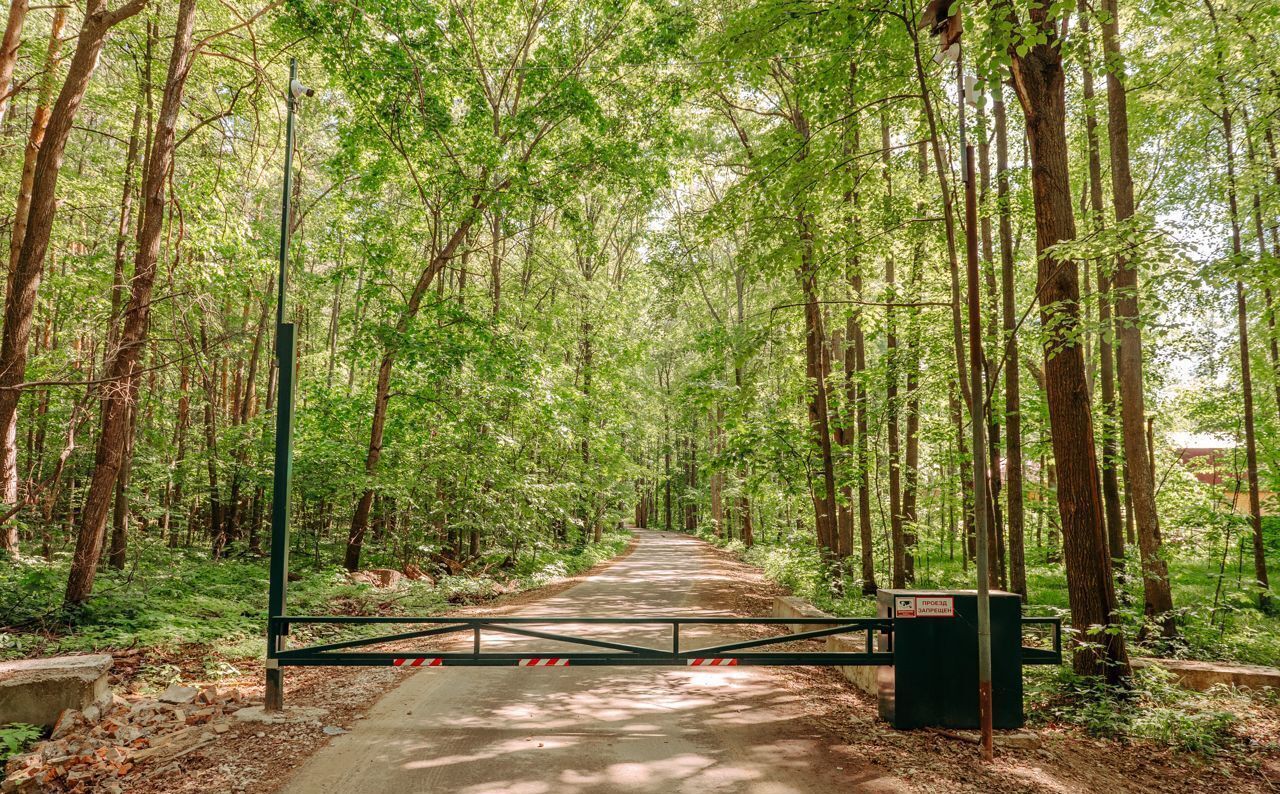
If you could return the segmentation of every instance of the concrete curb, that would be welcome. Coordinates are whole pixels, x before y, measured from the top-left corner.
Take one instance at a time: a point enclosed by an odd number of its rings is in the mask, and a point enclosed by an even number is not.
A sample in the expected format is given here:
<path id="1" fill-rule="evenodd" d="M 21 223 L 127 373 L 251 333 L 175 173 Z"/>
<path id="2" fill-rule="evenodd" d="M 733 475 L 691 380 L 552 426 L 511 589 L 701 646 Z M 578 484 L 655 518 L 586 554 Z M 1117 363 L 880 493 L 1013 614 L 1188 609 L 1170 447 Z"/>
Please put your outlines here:
<path id="1" fill-rule="evenodd" d="M 796 597 L 774 597 L 773 617 L 831 617 L 831 615 Z M 880 666 L 840 666 L 835 668 L 860 690 L 872 696 L 878 696 L 878 687 L 877 680 Z M 863 636 L 837 635 L 826 638 L 826 650 L 830 652 L 862 652 L 866 650 Z M 802 624 L 785 624 L 791 633 L 798 633 L 815 628 Z"/>

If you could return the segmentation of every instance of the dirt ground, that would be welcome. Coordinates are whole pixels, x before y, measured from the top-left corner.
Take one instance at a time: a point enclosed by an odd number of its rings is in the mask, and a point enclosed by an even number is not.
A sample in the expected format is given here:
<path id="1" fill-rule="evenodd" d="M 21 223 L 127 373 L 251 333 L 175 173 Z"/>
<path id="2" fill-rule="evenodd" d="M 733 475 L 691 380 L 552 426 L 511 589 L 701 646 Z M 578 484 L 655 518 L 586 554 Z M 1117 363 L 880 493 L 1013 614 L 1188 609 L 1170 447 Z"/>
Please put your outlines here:
<path id="1" fill-rule="evenodd" d="M 977 745 L 961 734 L 937 731 L 896 732 L 877 721 L 875 702 L 828 668 L 788 668 L 774 671 L 776 678 L 804 707 L 805 740 L 820 740 L 836 758 L 847 758 L 850 770 L 863 770 L 855 790 L 892 792 L 1154 792 L 1224 790 L 1244 792 L 1280 792 L 1280 754 L 1259 749 L 1243 757 L 1208 758 L 1163 750 L 1149 744 L 1094 740 L 1071 728 L 1035 727 L 1038 747 L 1000 748 L 994 765 L 980 764 Z M 318 710 L 316 719 L 282 724 L 237 723 L 216 741 L 159 770 L 142 762 L 122 782 L 126 792 L 250 792 L 268 794 L 283 787 L 297 768 L 336 736 L 351 729 L 407 673 L 394 668 L 288 668 L 286 703 Z M 773 596 L 787 594 L 756 570 L 715 548 L 701 544 L 708 574 L 693 585 L 695 597 L 701 607 L 744 616 L 770 614 Z M 635 549 L 635 543 L 624 554 L 581 575 L 535 590 L 502 598 L 486 606 L 457 610 L 458 615 L 503 615 L 554 596 L 612 566 Z M 141 655 L 122 657 L 114 672 L 121 686 L 127 686 L 141 664 L 174 663 L 197 680 L 210 651 L 193 648 L 166 658 Z M 246 666 L 237 661 L 243 675 L 217 685 L 238 687 L 249 701 L 262 701 L 262 665 Z M 1273 709 L 1250 722 L 1258 747 L 1280 743 L 1280 715 Z"/>

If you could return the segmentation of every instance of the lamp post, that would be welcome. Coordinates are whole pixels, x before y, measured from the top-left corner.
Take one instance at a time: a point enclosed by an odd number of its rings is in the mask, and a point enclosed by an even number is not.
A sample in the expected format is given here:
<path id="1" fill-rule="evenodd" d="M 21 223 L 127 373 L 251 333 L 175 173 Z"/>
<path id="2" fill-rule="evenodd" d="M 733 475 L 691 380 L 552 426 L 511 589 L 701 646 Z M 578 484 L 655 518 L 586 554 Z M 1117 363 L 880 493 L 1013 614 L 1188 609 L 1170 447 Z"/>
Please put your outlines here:
<path id="1" fill-rule="evenodd" d="M 287 111 L 285 156 L 278 261 L 276 331 L 277 376 L 278 380 L 273 478 L 266 668 L 265 711 L 279 711 L 283 706 L 283 673 L 276 655 L 285 648 L 289 626 L 281 621 L 285 614 L 289 543 L 288 530 L 290 495 L 296 354 L 295 324 L 285 322 L 287 258 L 291 231 L 291 197 L 296 103 L 299 98 L 314 96 L 314 91 L 297 80 L 297 59 L 291 59 L 289 81 L 286 93 Z"/>

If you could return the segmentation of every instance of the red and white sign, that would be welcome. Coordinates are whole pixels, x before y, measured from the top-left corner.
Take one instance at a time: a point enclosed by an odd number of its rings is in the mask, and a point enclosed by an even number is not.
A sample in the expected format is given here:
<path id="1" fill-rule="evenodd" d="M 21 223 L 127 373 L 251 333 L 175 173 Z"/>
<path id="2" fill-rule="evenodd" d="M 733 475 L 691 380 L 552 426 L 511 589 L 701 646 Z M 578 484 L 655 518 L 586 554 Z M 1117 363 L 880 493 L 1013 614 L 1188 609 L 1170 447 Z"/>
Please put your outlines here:
<path id="1" fill-rule="evenodd" d="M 533 658 L 524 658 L 519 660 L 519 666 L 524 667 L 541 667 L 568 666 L 570 661 L 566 658 L 547 657 L 537 657 Z"/>
<path id="2" fill-rule="evenodd" d="M 417 658 L 397 658 L 393 660 L 393 665 L 399 667 L 403 666 L 412 667 L 428 666 L 433 667 L 443 665 L 443 658 L 429 658 L 419 657 Z"/>
<path id="3" fill-rule="evenodd" d="M 954 617 L 954 596 L 895 596 L 894 603 L 894 617 L 899 618 L 923 618 Z"/>
<path id="4" fill-rule="evenodd" d="M 739 661 L 735 658 L 694 658 L 687 661 L 687 666 L 737 666 Z"/>
<path id="5" fill-rule="evenodd" d="M 950 596 L 918 596 L 916 600 L 916 617 L 954 617 L 954 598 Z"/>

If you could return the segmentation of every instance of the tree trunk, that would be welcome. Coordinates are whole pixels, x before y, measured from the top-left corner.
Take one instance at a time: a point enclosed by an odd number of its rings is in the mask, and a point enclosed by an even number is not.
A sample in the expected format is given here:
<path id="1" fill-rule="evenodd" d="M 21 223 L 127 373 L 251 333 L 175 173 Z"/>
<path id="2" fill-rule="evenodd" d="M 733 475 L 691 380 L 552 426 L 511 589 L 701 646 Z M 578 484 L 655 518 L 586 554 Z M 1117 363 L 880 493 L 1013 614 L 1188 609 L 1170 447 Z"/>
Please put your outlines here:
<path id="1" fill-rule="evenodd" d="M 197 0 L 180 0 L 173 46 L 160 114 L 157 120 L 143 193 L 143 216 L 139 227 L 131 294 L 117 348 L 107 371 L 107 383 L 102 396 L 102 423 L 95 455 L 95 465 L 85 502 L 65 599 L 68 604 L 80 604 L 90 595 L 111 493 L 117 479 L 127 443 L 130 406 L 139 363 L 148 332 L 152 293 L 165 215 L 166 186 L 173 155 L 177 120 L 192 58 L 192 34 Z"/>
<path id="2" fill-rule="evenodd" d="M 1116 420 L 1114 346 L 1110 333 L 1112 324 L 1110 279 L 1103 261 L 1096 262 L 1096 277 L 1099 318 L 1099 366 L 1101 401 L 1101 478 L 1109 553 L 1118 577 L 1122 575 L 1124 564 L 1124 537 L 1118 474 L 1115 433 Z M 1085 105 L 1085 121 L 1088 158 L 1088 174 L 1090 218 L 1095 229 L 1103 229 L 1103 190 L 1097 117 L 1094 107 L 1095 99 L 1094 78 L 1091 55 L 1087 52 L 1084 63 L 1082 92 Z M 1081 35 L 1085 42 L 1089 41 L 1090 13 L 1084 0 L 1079 0 L 1077 8 Z"/>
<path id="3" fill-rule="evenodd" d="M 907 24 L 908 34 L 912 37 L 914 70 L 919 88 L 941 198 L 949 269 L 950 287 L 952 351 L 954 356 L 958 393 L 965 405 L 973 406 L 973 397 L 970 393 L 961 308 L 959 265 L 954 201 L 948 178 L 950 163 L 943 158 L 937 121 L 933 106 L 930 82 L 926 76 L 920 50 L 919 32 L 914 25 Z M 960 476 L 965 495 L 963 499 L 968 555 L 973 556 L 974 506 L 970 495 L 973 491 L 973 467 L 969 452 L 962 412 L 952 412 L 957 439 Z"/>
<path id="4" fill-rule="evenodd" d="M 1248 315 L 1245 285 L 1238 279 L 1235 285 L 1243 409 L 1250 516 L 1253 533 L 1253 551 L 1256 585 L 1259 590 L 1260 607 L 1266 608 L 1270 601 L 1269 586 L 1263 537 L 1257 453 L 1257 448 L 1248 327 Z M 1242 261 L 1242 248 L 1234 158 L 1232 114 L 1230 107 L 1224 100 L 1221 115 L 1226 155 L 1229 211 L 1232 233 L 1232 251 L 1235 262 Z M 1220 86 L 1223 80 L 1220 72 L 1218 78 Z"/>
<path id="5" fill-rule="evenodd" d="M 664 390 L 663 405 L 663 446 L 664 468 L 664 528 L 669 531 L 673 528 L 672 485 L 672 452 L 669 409 L 670 403 L 670 372 L 659 372 L 660 386 Z"/>
<path id="6" fill-rule="evenodd" d="M 12 82 L 24 25 L 29 5 L 28 0 L 11 0 L 7 22 L 0 45 L 0 123 L 2 123 L 11 101 L 14 89 Z"/>
<path id="7" fill-rule="evenodd" d="M 843 367 L 844 373 L 844 412 L 836 430 L 836 441 L 843 448 L 854 446 L 855 479 L 862 483 L 862 448 L 856 422 L 860 409 L 859 398 L 862 374 L 857 359 L 865 344 L 860 324 L 860 312 L 855 308 L 846 313 Z M 842 197 L 845 210 L 844 223 L 849 239 L 849 250 L 856 251 L 860 223 L 856 175 L 852 162 L 859 141 L 858 116 L 856 112 L 849 114 L 842 131 L 842 147 L 844 156 L 850 161 L 844 172 L 848 183 Z M 854 486 L 847 478 L 841 488 L 840 502 L 837 507 L 837 554 L 843 561 L 853 554 Z M 846 278 L 851 288 L 860 288 L 860 260 L 855 252 L 846 260 Z M 874 580 L 868 585 L 867 573 L 875 574 L 868 553 L 863 553 L 863 592 L 875 592 Z M 851 61 L 847 101 L 850 106 L 855 106 L 856 61 Z"/>
<path id="8" fill-rule="evenodd" d="M 67 76 L 52 109 L 35 164 L 25 234 L 9 280 L 0 353 L 0 441 L 0 495 L 8 492 L 7 478 L 16 481 L 16 415 L 25 373 L 32 320 L 57 206 L 57 183 L 67 142 L 76 116 L 107 34 L 114 25 L 139 12 L 147 0 L 131 0 L 114 12 L 107 10 L 106 0 L 88 0 L 84 18 Z"/>
<path id="9" fill-rule="evenodd" d="M 825 335 L 816 282 L 817 276 L 812 241 L 811 217 L 802 209 L 797 220 L 802 245 L 800 276 L 805 305 L 806 351 L 806 371 L 812 390 L 808 402 L 810 428 L 819 453 L 821 479 L 816 488 L 812 488 L 817 543 L 824 556 L 833 553 L 836 547 L 834 467 L 833 463 L 827 394 L 827 358 L 825 348 Z"/>
<path id="10" fill-rule="evenodd" d="M 861 312 L 851 313 L 847 322 L 853 342 L 854 371 L 852 401 L 855 407 L 856 440 L 855 457 L 857 484 L 859 541 L 860 547 L 862 591 L 864 595 L 873 595 L 879 590 L 875 578 L 872 522 L 870 504 L 870 455 L 868 435 L 867 389 L 863 381 L 866 369 L 865 337 L 861 322 Z M 862 294 L 862 279 L 859 261 L 854 257 L 850 270 L 850 280 L 855 295 L 860 299 Z"/>
<path id="11" fill-rule="evenodd" d="M 1114 684 L 1129 672 L 1123 635 L 1115 623 L 1115 596 L 1102 520 L 1102 507 L 1087 378 L 1081 348 L 1075 338 L 1080 326 L 1078 269 L 1074 261 L 1058 259 L 1045 250 L 1060 242 L 1073 240 L 1076 234 L 1069 181 L 1064 77 L 1055 24 L 1043 6 L 1031 10 L 1031 21 L 1045 40 L 1019 55 L 1014 45 L 1009 48 L 1013 81 L 1025 115 L 1032 165 L 1032 184 L 1037 232 L 1038 284 L 1042 325 L 1051 332 L 1044 347 L 1044 378 L 1058 483 L 1058 503 L 1063 529 L 1065 558 L 1072 622 L 1084 642 L 1075 648 L 1074 667 L 1078 675 L 1101 675 Z"/>
<path id="12" fill-rule="evenodd" d="M 1145 404 L 1137 270 L 1126 255 L 1120 254 L 1116 258 L 1113 282 L 1118 349 L 1117 364 L 1121 402 L 1121 427 L 1123 446 L 1130 473 L 1129 486 L 1143 571 L 1145 617 L 1159 623 L 1165 637 L 1176 636 L 1168 569 L 1162 554 L 1158 515 L 1154 493 L 1154 467 L 1145 439 Z M 1123 62 L 1119 40 L 1117 0 L 1104 0 L 1103 42 L 1107 66 L 1108 127 L 1113 198 L 1117 224 L 1122 227 L 1132 218 L 1134 211 L 1133 188 L 1129 165 L 1129 138 Z"/>
<path id="13" fill-rule="evenodd" d="M 1007 556 L 1005 551 L 1003 518 L 1000 508 L 1002 481 L 1000 462 L 1000 424 L 992 405 L 998 389 L 994 381 L 999 344 L 999 299 L 995 272 L 990 217 L 985 211 L 980 218 L 981 269 L 987 294 L 985 308 L 987 315 L 984 323 L 981 362 L 985 397 L 982 407 L 986 423 L 987 486 L 986 490 L 988 520 L 989 582 L 992 587 L 1008 590 Z M 990 192 L 990 131 L 985 110 L 980 104 L 977 115 L 979 138 L 977 149 L 979 184 L 978 207 L 986 206 Z"/>
<path id="14" fill-rule="evenodd" d="M 7 284 L 13 284 L 13 275 L 26 231 L 37 159 L 46 131 L 51 111 L 50 106 L 62 44 L 62 34 L 67 13 L 65 5 L 55 8 L 39 91 L 26 147 L 13 219 L 7 272 Z M 18 504 L 18 492 L 16 410 L 3 430 L 3 435 L 8 441 L 0 444 L 0 502 L 10 505 Z M 16 522 L 0 528 L 0 551 L 17 553 L 18 541 Z M 25 14 L 26 0 L 18 0 L 12 5 L 16 6 L 21 2 Z"/>
<path id="15" fill-rule="evenodd" d="M 887 253 L 884 262 L 885 301 L 886 305 L 885 345 L 886 421 L 889 491 L 889 515 L 892 556 L 892 587 L 905 588 L 907 581 L 906 551 L 903 534 L 902 517 L 900 433 L 899 435 L 898 360 L 895 304 L 897 300 L 895 263 L 892 253 Z M 885 191 L 884 200 L 886 218 L 891 217 L 893 196 L 890 153 L 890 132 L 886 116 L 881 117 L 881 131 L 882 176 Z"/>
<path id="16" fill-rule="evenodd" d="M 112 514 L 112 532 L 107 563 L 115 570 L 124 570 L 127 560 L 129 512 L 128 490 L 134 451 L 137 414 L 138 383 L 136 377 L 131 384 L 127 410 L 127 424 L 124 442 L 125 446 L 115 484 Z"/>
<path id="17" fill-rule="evenodd" d="M 1011 589 L 1026 599 L 1027 589 L 1025 565 L 1023 469 L 1020 394 L 1020 365 L 1017 335 L 1018 317 L 1008 172 L 1007 123 L 1002 84 L 998 84 L 993 110 L 997 145 L 997 182 L 998 232 L 1001 261 L 1002 311 L 1004 345 L 1005 413 L 1005 455 L 1006 505 Z"/>

